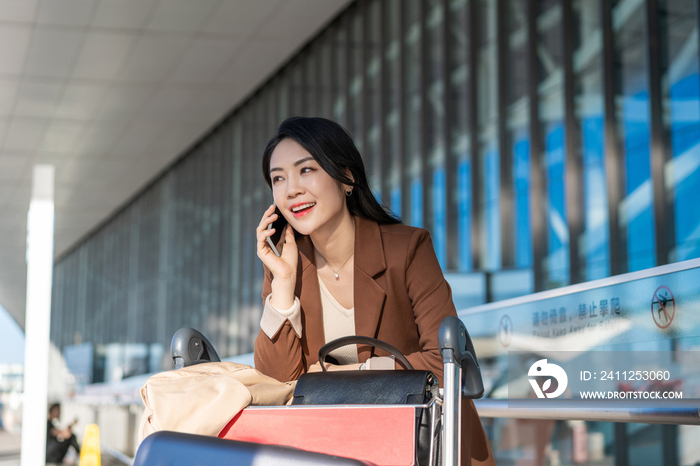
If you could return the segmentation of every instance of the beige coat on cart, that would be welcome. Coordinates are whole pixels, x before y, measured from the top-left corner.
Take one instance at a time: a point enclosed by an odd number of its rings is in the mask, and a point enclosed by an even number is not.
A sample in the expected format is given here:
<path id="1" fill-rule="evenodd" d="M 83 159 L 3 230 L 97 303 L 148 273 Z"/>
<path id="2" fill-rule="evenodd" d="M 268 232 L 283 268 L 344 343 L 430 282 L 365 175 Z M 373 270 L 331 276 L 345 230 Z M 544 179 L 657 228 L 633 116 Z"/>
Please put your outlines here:
<path id="1" fill-rule="evenodd" d="M 140 391 L 145 408 L 140 424 L 139 435 L 139 442 L 152 433 L 160 430 L 164 430 L 203 435 L 217 436 L 233 417 L 246 406 L 257 405 L 285 405 L 291 400 L 296 382 L 282 383 L 259 372 L 250 366 L 228 362 L 204 363 L 176 370 L 163 372 L 150 377 Z"/>

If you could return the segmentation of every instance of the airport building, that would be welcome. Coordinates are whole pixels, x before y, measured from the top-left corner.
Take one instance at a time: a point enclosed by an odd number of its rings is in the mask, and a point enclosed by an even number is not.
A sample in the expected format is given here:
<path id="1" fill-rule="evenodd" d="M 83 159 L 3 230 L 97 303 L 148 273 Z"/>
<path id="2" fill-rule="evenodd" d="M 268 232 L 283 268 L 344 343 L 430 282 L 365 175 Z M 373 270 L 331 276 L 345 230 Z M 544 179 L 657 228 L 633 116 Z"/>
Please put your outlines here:
<path id="1" fill-rule="evenodd" d="M 689 352 L 700 348 L 700 327 L 691 319 L 676 333 L 664 331 L 674 320 L 640 322 L 661 300 L 652 288 L 638 309 L 632 290 L 549 306 L 556 293 L 529 302 L 516 299 L 580 284 L 589 294 L 609 286 L 596 280 L 637 272 L 628 280 L 643 280 L 648 269 L 677 264 L 700 257 L 700 6 L 696 0 L 361 0 L 331 3 L 283 55 L 271 46 L 226 72 L 246 76 L 246 63 L 265 62 L 245 92 L 217 103 L 220 115 L 186 137 L 139 145 L 139 131 L 126 132 L 144 159 L 152 147 L 167 154 L 109 215 L 105 214 L 59 251 L 54 267 L 51 339 L 79 385 L 109 382 L 169 368 L 169 343 L 174 332 L 184 325 L 202 330 L 224 358 L 252 352 L 262 310 L 263 268 L 255 253 L 255 228 L 273 199 L 261 171 L 262 151 L 279 124 L 290 115 L 319 116 L 338 121 L 352 134 L 364 160 L 376 197 L 407 224 L 429 229 L 438 259 L 453 290 L 455 303 L 481 354 L 488 398 L 502 398 L 510 349 L 540 354 L 544 350 Z M 539 464 L 692 465 L 700 460 L 695 426 L 510 419 L 497 416 L 483 418 L 498 464 Z M 176 122 L 158 134 L 178 133 L 205 106 L 195 96 L 180 100 L 176 86 L 168 95 L 178 104 L 162 103 L 159 113 Z M 212 43 L 200 53 L 216 53 L 216 6 L 208 10 L 202 33 Z M 171 73 L 209 73 L 214 60 L 202 60 Z M 686 375 L 685 398 L 698 398 L 698 379 Z M 313 10 L 318 2 L 288 1 L 283 3 Z M 493 303 L 515 298 L 510 309 Z M 127 152 L 130 141 L 119 141 L 118 149 Z M 531 343 L 516 345 L 518 332 Z M 587 324 L 576 329 L 566 323 L 573 320 Z"/>

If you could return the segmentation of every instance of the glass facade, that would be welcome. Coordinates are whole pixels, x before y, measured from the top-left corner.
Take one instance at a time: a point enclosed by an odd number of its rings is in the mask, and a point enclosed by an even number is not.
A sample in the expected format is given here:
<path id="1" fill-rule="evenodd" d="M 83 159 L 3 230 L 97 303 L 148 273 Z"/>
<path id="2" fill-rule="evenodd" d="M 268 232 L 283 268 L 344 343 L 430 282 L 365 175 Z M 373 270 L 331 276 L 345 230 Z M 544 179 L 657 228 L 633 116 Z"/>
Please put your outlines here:
<path id="1" fill-rule="evenodd" d="M 261 175 L 261 153 L 281 120 L 291 115 L 322 116 L 340 122 L 351 132 L 363 156 L 376 198 L 408 223 L 431 231 L 437 256 L 453 288 L 457 309 L 497 300 L 700 257 L 700 205 L 695 198 L 700 190 L 700 102 L 698 2 L 693 0 L 357 0 L 230 115 L 95 231 L 55 262 L 51 340 L 59 349 L 95 346 L 95 382 L 165 368 L 171 335 L 183 325 L 203 330 L 224 357 L 252 352 L 262 310 L 262 265 L 255 255 L 254 229 L 272 197 Z M 667 435 L 646 427 L 597 425 L 608 443 L 613 438 Z M 494 440 L 497 459 L 505 461 L 517 452 Z M 660 464 L 652 454 L 628 464 Z M 488 428 L 493 440 L 503 434 L 495 424 Z"/>

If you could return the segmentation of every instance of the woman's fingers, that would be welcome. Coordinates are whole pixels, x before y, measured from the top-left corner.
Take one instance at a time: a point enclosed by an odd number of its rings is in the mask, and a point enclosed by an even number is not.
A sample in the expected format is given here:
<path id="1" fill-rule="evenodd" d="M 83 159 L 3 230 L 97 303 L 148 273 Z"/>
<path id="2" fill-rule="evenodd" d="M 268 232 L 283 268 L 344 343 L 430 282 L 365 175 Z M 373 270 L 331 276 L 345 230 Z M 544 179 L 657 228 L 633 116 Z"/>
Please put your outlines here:
<path id="1" fill-rule="evenodd" d="M 265 211 L 256 229 L 257 251 L 259 256 L 262 260 L 262 255 L 266 255 L 270 250 L 266 240 L 270 236 L 276 232 L 274 228 L 268 230 L 268 226 L 277 218 L 277 214 L 274 213 L 275 208 L 274 203 Z"/>
<path id="2" fill-rule="evenodd" d="M 267 239 L 275 233 L 275 229 L 271 229 L 267 230 L 260 232 L 257 238 L 257 253 L 258 257 L 262 259 L 269 254 L 274 254 L 271 249 L 267 241 Z"/>
<path id="3" fill-rule="evenodd" d="M 276 232 L 276 228 L 271 228 L 269 229 L 265 229 L 259 232 L 257 236 L 257 240 L 260 241 L 272 235 Z"/>
<path id="4" fill-rule="evenodd" d="M 260 233 L 261 232 L 267 229 L 268 225 L 273 222 L 277 218 L 277 214 L 275 214 L 275 207 L 273 203 L 264 213 L 256 229 L 256 237 L 259 237 Z"/>

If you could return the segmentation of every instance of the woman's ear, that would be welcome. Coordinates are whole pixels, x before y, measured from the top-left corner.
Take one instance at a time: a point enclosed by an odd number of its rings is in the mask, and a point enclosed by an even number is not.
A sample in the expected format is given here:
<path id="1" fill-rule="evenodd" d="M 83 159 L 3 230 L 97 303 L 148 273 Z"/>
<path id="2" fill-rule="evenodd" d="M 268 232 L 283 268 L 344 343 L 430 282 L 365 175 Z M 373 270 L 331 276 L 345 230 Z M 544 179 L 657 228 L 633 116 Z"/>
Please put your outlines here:
<path id="1" fill-rule="evenodd" d="M 354 181 L 355 181 L 353 176 L 352 173 L 349 168 L 346 168 L 345 171 L 346 176 L 354 183 Z"/>

